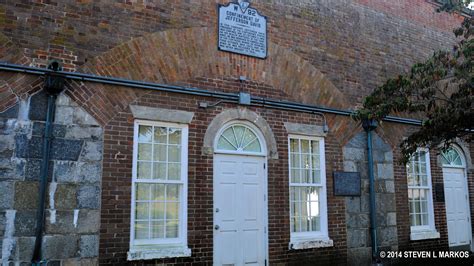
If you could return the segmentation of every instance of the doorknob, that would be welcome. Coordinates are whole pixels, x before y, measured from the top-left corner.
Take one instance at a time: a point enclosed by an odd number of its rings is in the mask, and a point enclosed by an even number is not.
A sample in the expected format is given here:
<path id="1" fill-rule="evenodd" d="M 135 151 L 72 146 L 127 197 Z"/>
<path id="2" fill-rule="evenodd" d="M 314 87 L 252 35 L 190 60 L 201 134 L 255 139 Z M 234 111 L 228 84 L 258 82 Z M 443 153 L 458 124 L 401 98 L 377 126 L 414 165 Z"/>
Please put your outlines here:
<path id="1" fill-rule="evenodd" d="M 215 227 L 215 230 L 217 230 L 221 227 L 219 225 L 215 225 L 214 229 Z"/>

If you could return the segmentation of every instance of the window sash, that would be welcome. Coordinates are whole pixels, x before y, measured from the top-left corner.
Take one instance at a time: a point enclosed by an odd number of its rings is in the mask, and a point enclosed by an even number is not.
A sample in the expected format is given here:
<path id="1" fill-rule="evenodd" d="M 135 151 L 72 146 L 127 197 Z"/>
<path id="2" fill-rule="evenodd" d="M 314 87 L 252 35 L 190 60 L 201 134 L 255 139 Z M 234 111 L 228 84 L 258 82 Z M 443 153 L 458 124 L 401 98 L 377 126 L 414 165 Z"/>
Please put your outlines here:
<path id="1" fill-rule="evenodd" d="M 413 185 L 407 184 L 407 190 L 408 194 L 412 193 L 416 190 L 423 190 L 425 194 L 425 200 L 423 200 L 419 197 L 415 200 L 411 200 L 408 197 L 409 211 L 409 222 L 411 227 L 411 231 L 419 231 L 434 230 L 435 227 L 434 222 L 434 211 L 433 207 L 432 184 L 431 180 L 430 157 L 428 149 L 420 149 L 413 155 L 408 163 L 412 166 L 409 172 L 407 166 L 407 183 L 408 181 L 408 175 L 412 175 L 419 178 L 420 182 L 418 185 L 412 184 Z M 423 214 L 427 214 L 427 220 L 425 224 L 416 225 L 413 223 L 412 216 L 419 216 L 420 220 L 420 223 L 424 222 Z M 410 210 L 412 202 L 416 202 L 415 204 L 420 204 L 419 208 L 420 208 L 419 212 L 416 212 L 416 205 L 414 209 Z M 426 185 L 422 185 L 421 176 L 426 176 Z M 422 210 L 422 205 L 421 207 L 423 201 L 426 201 L 426 210 Z M 424 154 L 424 161 L 421 157 L 421 152 L 425 153 Z M 422 164 L 424 164 L 424 172 L 421 171 L 422 167 Z M 417 165 L 417 163 L 419 167 L 413 167 Z"/>
<path id="2" fill-rule="evenodd" d="M 166 245 L 170 244 L 175 245 L 187 245 L 187 167 L 188 127 L 187 125 L 168 123 L 146 121 L 136 120 L 134 127 L 134 141 L 132 177 L 132 194 L 130 232 L 130 246 L 149 245 Z M 145 160 L 138 160 L 138 144 L 144 143 L 151 144 L 153 150 L 156 145 L 175 146 L 180 147 L 180 180 L 168 179 L 138 178 L 137 173 L 138 163 Z M 157 203 L 163 201 L 147 200 L 136 200 L 136 194 L 137 184 L 162 184 L 166 186 L 175 184 L 178 185 L 179 200 L 178 209 L 179 207 L 177 219 L 153 219 L 150 214 L 152 211 L 152 206 L 148 207 L 149 214 L 146 220 L 140 219 L 136 219 L 136 213 L 137 203 L 149 203 L 147 204 Z M 178 221 L 178 237 L 174 238 L 164 238 L 135 239 L 136 233 L 135 222 L 143 221 L 148 223 L 148 236 L 151 237 L 153 228 L 149 226 L 155 221 L 161 220 L 165 224 L 171 221 Z M 181 144 L 169 144 L 169 132 L 167 132 L 167 142 L 158 144 L 153 141 L 153 137 L 151 142 L 145 142 L 139 141 L 138 134 L 139 126 L 147 126 L 173 128 L 179 128 L 181 131 Z M 168 149 L 166 149 L 166 162 L 168 165 Z M 166 205 L 166 202 L 172 202 L 165 199 L 162 203 Z M 152 160 L 154 155 L 152 149 Z M 165 177 L 168 178 L 168 173 Z"/>
<path id="3" fill-rule="evenodd" d="M 326 184 L 325 157 L 324 150 L 324 138 L 319 137 L 315 137 L 295 135 L 288 135 L 288 151 L 289 189 L 296 188 L 317 188 L 319 194 L 317 203 L 319 208 L 319 216 L 313 216 L 315 217 L 319 217 L 319 231 L 313 231 L 293 232 L 293 229 L 290 225 L 290 231 L 291 241 L 298 241 L 328 238 L 327 217 L 327 207 Z M 309 170 L 312 175 L 314 170 L 319 170 L 319 183 L 313 183 L 303 182 L 301 175 L 300 178 L 300 182 L 292 182 L 291 170 L 295 169 L 292 165 L 291 156 L 295 154 L 299 154 L 301 163 L 301 154 L 307 154 L 310 158 L 310 166 Z M 309 140 L 309 152 L 302 153 L 301 144 L 301 140 Z M 313 168 L 312 156 L 319 156 L 319 168 Z M 292 151 L 291 146 L 291 140 L 298 140 L 298 151 L 296 152 Z M 291 219 L 295 218 L 295 210 L 290 207 L 289 217 L 291 226 L 292 222 Z M 311 145 L 311 141 L 318 141 L 318 150 L 313 152 L 313 145 Z M 289 203 L 292 205 L 295 201 L 291 199 L 291 190 L 289 196 Z M 316 180 L 311 175 L 310 180 Z M 304 169 L 301 165 L 298 169 Z M 305 202 L 300 199 L 298 202 Z"/>

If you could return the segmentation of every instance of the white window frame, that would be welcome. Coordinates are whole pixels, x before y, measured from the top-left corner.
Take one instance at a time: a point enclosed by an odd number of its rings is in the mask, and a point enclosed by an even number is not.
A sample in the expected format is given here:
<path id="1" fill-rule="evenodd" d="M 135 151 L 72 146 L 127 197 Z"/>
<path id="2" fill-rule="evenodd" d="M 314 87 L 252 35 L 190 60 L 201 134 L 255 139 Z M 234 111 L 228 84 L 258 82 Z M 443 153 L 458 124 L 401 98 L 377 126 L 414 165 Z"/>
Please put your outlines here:
<path id="1" fill-rule="evenodd" d="M 427 186 L 412 186 L 408 185 L 408 172 L 406 172 L 407 176 L 407 192 L 411 189 L 423 189 L 427 190 L 427 196 L 428 204 L 427 202 L 428 212 L 428 225 L 423 225 L 415 226 L 411 225 L 411 217 L 409 221 L 411 234 L 410 236 L 411 240 L 418 240 L 434 238 L 439 238 L 440 234 L 436 231 L 434 215 L 433 198 L 432 182 L 431 173 L 430 154 L 428 148 L 419 148 L 415 153 L 425 152 L 426 160 L 426 164 Z M 410 157 L 410 164 L 414 157 Z M 409 199 L 408 200 L 408 204 L 410 204 Z M 408 216 L 410 218 L 410 211 Z"/>
<path id="2" fill-rule="evenodd" d="M 329 239 L 328 230 L 327 195 L 325 157 L 325 143 L 323 137 L 319 137 L 289 134 L 288 137 L 288 164 L 289 190 L 293 187 L 297 186 L 302 187 L 308 187 L 312 186 L 316 187 L 320 187 L 320 196 L 319 194 L 320 202 L 320 231 L 316 232 L 292 232 L 290 227 L 290 249 L 297 249 L 332 246 L 332 241 Z M 318 141 L 319 143 L 320 166 L 321 176 L 321 185 L 311 184 L 291 183 L 291 166 L 290 151 L 291 139 L 309 140 Z M 312 241 L 315 241 L 319 244 L 315 245 L 307 244 Z M 289 192 L 289 204 L 291 204 L 291 195 Z M 288 216 L 291 217 L 291 208 Z M 305 244 L 298 245 L 303 242 Z"/>
<path id="3" fill-rule="evenodd" d="M 135 120 L 134 127 L 133 157 L 132 178 L 131 216 L 130 223 L 130 250 L 136 250 L 142 248 L 148 249 L 152 247 L 158 248 L 163 247 L 182 247 L 187 249 L 187 206 L 188 184 L 188 124 L 181 124 L 162 122 L 158 122 L 143 120 Z M 135 213 L 136 183 L 176 184 L 181 184 L 182 188 L 181 193 L 179 221 L 178 238 L 142 240 L 135 240 Z M 139 125 L 165 127 L 181 128 L 181 180 L 167 180 L 137 179 L 138 140 Z"/>

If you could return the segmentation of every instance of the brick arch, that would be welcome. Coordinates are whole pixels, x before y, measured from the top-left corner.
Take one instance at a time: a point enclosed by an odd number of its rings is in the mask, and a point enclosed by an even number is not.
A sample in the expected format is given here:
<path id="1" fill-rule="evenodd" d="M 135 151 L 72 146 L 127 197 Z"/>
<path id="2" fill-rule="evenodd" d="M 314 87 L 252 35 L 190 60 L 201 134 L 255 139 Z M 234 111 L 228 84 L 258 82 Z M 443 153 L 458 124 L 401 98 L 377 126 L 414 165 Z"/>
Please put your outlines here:
<path id="1" fill-rule="evenodd" d="M 350 105 L 343 94 L 313 65 L 288 49 L 270 42 L 268 49 L 268 58 L 263 60 L 245 56 L 218 51 L 216 42 L 217 38 L 215 28 L 199 27 L 194 28 L 176 29 L 153 33 L 133 39 L 118 46 L 93 59 L 83 66 L 82 71 L 94 74 L 169 84 L 175 84 L 199 77 L 233 77 L 246 76 L 248 80 L 259 83 L 268 85 L 291 96 L 293 101 L 335 108 L 348 109 Z M 112 101 L 103 90 L 104 85 L 92 84 L 85 85 L 79 83 L 74 85 L 70 93 L 73 99 L 82 104 L 94 114 L 100 123 L 105 124 L 137 97 L 144 93 L 128 93 L 126 97 L 115 97 L 111 95 Z M 349 119 L 328 119 L 331 128 L 337 130 L 355 126 Z"/>

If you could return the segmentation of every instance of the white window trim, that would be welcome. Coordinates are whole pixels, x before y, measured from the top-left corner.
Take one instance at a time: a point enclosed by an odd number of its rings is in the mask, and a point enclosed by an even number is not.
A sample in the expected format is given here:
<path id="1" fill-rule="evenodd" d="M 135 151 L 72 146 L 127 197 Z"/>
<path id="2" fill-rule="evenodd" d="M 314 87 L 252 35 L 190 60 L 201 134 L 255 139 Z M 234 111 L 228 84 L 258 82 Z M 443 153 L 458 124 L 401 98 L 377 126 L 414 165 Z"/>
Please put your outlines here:
<path id="1" fill-rule="evenodd" d="M 132 185 L 131 209 L 130 230 L 130 250 L 128 253 L 128 260 L 138 260 L 162 258 L 181 257 L 191 256 L 191 251 L 187 246 L 187 206 L 188 184 L 188 125 L 173 123 L 142 120 L 135 120 L 134 126 L 133 145 Z M 167 239 L 145 240 L 134 240 L 135 236 L 135 185 L 141 181 L 145 181 L 145 183 L 152 183 L 183 184 L 180 206 L 181 210 L 179 216 L 180 220 L 179 225 L 179 238 Z M 165 180 L 156 180 L 150 179 L 144 180 L 137 180 L 138 133 L 139 125 L 168 127 L 181 128 L 181 181 Z"/>
<path id="2" fill-rule="evenodd" d="M 427 194 L 428 202 L 428 216 L 429 224 L 422 226 L 411 226 L 411 221 L 409 221 L 410 225 L 410 240 L 414 241 L 417 240 L 431 239 L 440 238 L 440 233 L 436 229 L 434 216 L 433 197 L 432 182 L 431 173 L 430 154 L 428 148 L 419 148 L 416 152 L 425 152 L 426 160 L 427 186 L 411 186 L 407 185 L 407 189 L 428 189 L 428 196 Z"/>
<path id="3" fill-rule="evenodd" d="M 292 232 L 290 227 L 290 238 L 289 249 L 303 249 L 327 247 L 333 246 L 333 241 L 329 238 L 328 231 L 327 195 L 325 157 L 325 143 L 323 137 L 289 134 L 288 137 L 288 145 L 287 149 L 288 157 L 288 175 L 289 189 L 293 186 L 314 186 L 321 187 L 320 192 L 320 197 L 323 201 L 320 202 L 320 226 L 321 230 L 318 232 L 310 232 L 296 233 Z M 321 177 L 321 181 L 320 185 L 314 185 L 292 184 L 290 174 L 291 174 L 290 149 L 290 139 L 297 139 L 314 140 L 319 142 L 320 165 Z M 289 195 L 288 201 L 291 205 L 291 195 Z M 291 211 L 290 209 L 289 217 L 291 217 Z"/>

